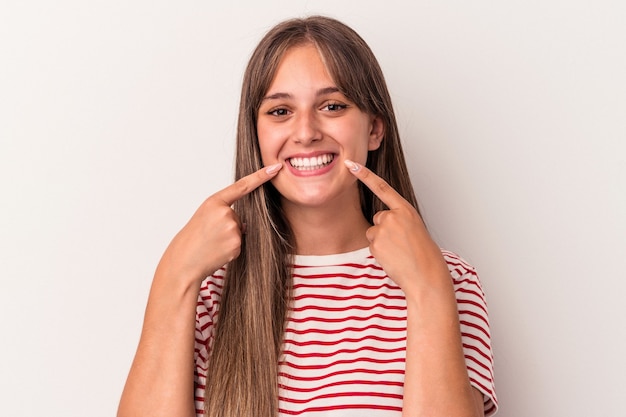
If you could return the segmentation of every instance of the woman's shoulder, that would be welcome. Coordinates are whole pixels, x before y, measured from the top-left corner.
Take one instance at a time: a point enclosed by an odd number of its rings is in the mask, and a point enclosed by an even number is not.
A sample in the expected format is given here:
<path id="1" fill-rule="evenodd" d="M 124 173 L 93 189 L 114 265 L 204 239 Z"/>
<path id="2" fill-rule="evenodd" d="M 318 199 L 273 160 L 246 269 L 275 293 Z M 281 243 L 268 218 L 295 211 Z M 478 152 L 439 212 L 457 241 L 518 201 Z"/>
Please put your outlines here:
<path id="1" fill-rule="evenodd" d="M 441 248 L 441 252 L 449 268 L 454 270 L 460 273 L 476 273 L 476 268 L 468 262 L 457 253 Z"/>
<path id="2" fill-rule="evenodd" d="M 457 253 L 445 249 L 441 249 L 441 252 L 447 264 L 457 294 L 462 288 L 472 288 L 484 298 L 484 293 L 482 287 L 476 268 Z"/>

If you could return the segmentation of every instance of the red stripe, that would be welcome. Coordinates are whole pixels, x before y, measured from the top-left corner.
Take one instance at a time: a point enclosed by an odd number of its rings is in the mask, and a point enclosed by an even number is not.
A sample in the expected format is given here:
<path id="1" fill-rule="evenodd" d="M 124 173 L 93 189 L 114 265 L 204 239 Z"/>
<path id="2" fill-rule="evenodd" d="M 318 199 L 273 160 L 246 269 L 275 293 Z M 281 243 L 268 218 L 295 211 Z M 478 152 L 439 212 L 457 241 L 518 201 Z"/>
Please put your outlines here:
<path id="1" fill-rule="evenodd" d="M 477 307 L 481 309 L 485 313 L 485 317 L 487 317 L 487 311 L 484 305 L 478 303 L 470 300 L 461 299 L 457 299 L 457 305 L 464 304 L 472 305 Z"/>
<path id="2" fill-rule="evenodd" d="M 283 350 L 283 354 L 291 356 L 297 358 L 325 358 L 334 356 L 342 354 L 353 353 L 368 351 L 380 353 L 388 353 L 386 354 L 394 353 L 405 352 L 406 348 L 404 347 L 391 349 L 387 349 L 377 348 L 369 346 L 362 347 L 353 349 L 341 349 L 336 351 L 324 353 L 297 353 L 290 350 Z"/>
<path id="3" fill-rule="evenodd" d="M 472 268 L 468 268 L 461 264 L 451 262 L 447 262 L 449 271 L 450 270 L 451 274 L 455 274 L 459 276 L 459 277 L 466 276 L 471 276 L 476 277 L 477 275 L 476 271 Z"/>
<path id="4" fill-rule="evenodd" d="M 405 300 L 405 297 L 403 295 L 399 296 L 394 296 L 382 293 L 380 293 L 373 296 L 366 296 L 358 294 L 343 297 L 331 295 L 314 294 L 302 295 L 292 298 L 297 301 L 307 299 L 317 299 L 339 301 L 345 301 L 357 299 L 362 300 L 375 300 L 381 298 L 392 300 Z"/>
<path id="5" fill-rule="evenodd" d="M 493 380 L 493 375 L 490 368 L 474 356 L 465 354 L 464 357 L 467 360 L 466 363 L 466 368 L 471 369 L 482 377 L 483 377 L 488 380 Z M 483 373 L 472 367 L 471 366 L 467 361 L 468 361 L 469 361 L 479 366 L 489 373 L 489 375 L 484 375 Z"/>
<path id="6" fill-rule="evenodd" d="M 488 340 L 490 337 L 488 331 L 484 328 L 483 327 L 471 322 L 469 322 L 465 320 L 460 320 L 460 324 L 462 325 L 476 329 L 483 333 Z"/>
<path id="7" fill-rule="evenodd" d="M 279 376 L 287 378 L 291 380 L 298 381 L 308 382 L 324 380 L 333 377 L 348 374 L 354 374 L 359 373 L 377 375 L 404 375 L 404 369 L 400 370 L 393 370 L 389 369 L 380 371 L 380 370 L 367 369 L 363 368 L 358 368 L 356 369 L 351 369 L 332 372 L 324 375 L 320 375 L 312 377 L 305 377 L 293 375 L 289 374 L 285 372 L 279 372 Z"/>
<path id="8" fill-rule="evenodd" d="M 212 322 L 214 321 L 210 320 L 208 322 L 201 326 L 200 326 L 199 330 L 202 332 L 204 332 L 208 329 L 206 328 L 212 327 L 214 323 Z"/>
<path id="9" fill-rule="evenodd" d="M 328 284 L 295 284 L 293 287 L 294 290 L 305 288 L 315 288 L 325 290 L 331 289 L 346 290 L 366 289 L 369 290 L 381 290 L 385 288 L 393 290 L 401 290 L 401 288 L 397 286 L 386 283 L 379 285 L 372 285 L 362 284 L 354 285 Z"/>
<path id="10" fill-rule="evenodd" d="M 300 365 L 287 361 L 280 361 L 280 364 L 287 366 L 293 369 L 304 370 L 320 370 L 329 368 L 335 366 L 349 364 L 353 364 L 359 362 L 363 362 L 379 364 L 405 363 L 405 358 L 381 359 L 376 359 L 364 357 L 347 360 L 338 360 L 327 364 L 309 365 Z"/>
<path id="11" fill-rule="evenodd" d="M 307 346 L 316 345 L 323 346 L 334 345 L 340 343 L 353 343 L 362 342 L 368 340 L 387 343 L 402 342 L 406 342 L 406 337 L 396 338 L 384 338 L 372 335 L 368 335 L 360 338 L 345 338 L 339 339 L 335 341 L 313 341 L 303 342 L 285 338 L 284 344 L 291 344 L 297 346 Z"/>
<path id="12" fill-rule="evenodd" d="M 198 312 L 198 313 L 196 317 L 196 322 L 199 323 L 200 321 L 199 319 L 209 316 L 209 312 L 205 310 L 206 311 Z"/>
<path id="13" fill-rule="evenodd" d="M 480 295 L 481 299 L 484 297 L 484 293 L 482 287 L 478 281 L 470 279 L 465 279 L 457 280 L 453 279 L 453 284 L 456 291 L 463 289 L 468 289 L 474 287 L 476 291 L 476 293 Z"/>
<path id="14" fill-rule="evenodd" d="M 400 381 L 376 380 L 347 380 L 334 383 L 325 384 L 309 388 L 294 387 L 282 384 L 279 384 L 279 387 L 287 391 L 304 393 L 309 392 L 313 392 L 321 390 L 328 388 L 335 387 L 343 385 L 362 385 L 385 386 L 395 386 L 402 387 L 404 384 Z"/>
<path id="15" fill-rule="evenodd" d="M 459 310 L 458 312 L 460 317 L 466 316 L 471 316 L 485 323 L 485 328 L 484 330 L 489 337 L 490 333 L 488 332 L 489 326 L 488 328 L 489 324 L 488 321 L 484 315 L 482 315 L 470 310 Z"/>
<path id="16" fill-rule="evenodd" d="M 392 316 L 388 316 L 380 314 L 372 314 L 374 315 L 362 316 L 357 316 L 339 317 L 333 318 L 311 317 L 307 317 L 299 319 L 293 318 L 289 318 L 287 322 L 292 323 L 320 322 L 327 323 L 337 323 L 344 322 L 349 320 L 360 321 L 366 321 L 374 319 L 377 319 L 393 321 L 404 321 L 408 318 L 406 316 L 402 316 L 396 317 Z"/>
<path id="17" fill-rule="evenodd" d="M 490 351 L 490 345 L 486 341 L 479 337 L 475 335 L 468 333 L 466 333 L 462 332 L 462 336 L 466 338 L 472 339 L 477 341 L 484 346 L 486 351 Z"/>
<path id="18" fill-rule="evenodd" d="M 332 307 L 312 305 L 303 306 L 298 308 L 291 308 L 290 311 L 297 312 L 302 312 L 308 310 L 315 310 L 329 312 L 337 312 L 353 310 L 363 310 L 361 311 L 373 310 L 377 308 L 381 308 L 385 309 L 394 310 L 406 311 L 406 306 L 398 306 L 388 305 L 379 303 L 370 306 L 366 306 L 354 305 L 343 307 Z"/>
<path id="19" fill-rule="evenodd" d="M 487 355 L 475 346 L 470 345 L 465 343 L 463 343 L 462 346 L 467 349 L 472 350 L 476 352 L 481 356 L 490 364 L 492 364 L 492 359 L 491 357 Z"/>
<path id="20" fill-rule="evenodd" d="M 293 279 L 322 279 L 327 278 L 334 279 L 338 278 L 359 279 L 367 278 L 372 279 L 379 280 L 386 279 L 388 275 L 374 275 L 366 274 L 358 275 L 345 273 L 341 273 L 333 272 L 334 273 L 322 274 L 313 274 L 307 275 L 293 274 Z"/>
<path id="21" fill-rule="evenodd" d="M 357 409 L 374 410 L 372 409 L 381 410 L 386 410 L 399 412 L 403 411 L 401 407 L 397 407 L 381 405 L 369 404 L 343 404 L 339 407 L 335 407 L 331 406 L 327 407 L 312 407 L 297 411 L 287 410 L 283 409 L 279 409 L 279 412 L 284 414 L 295 415 L 312 412 L 319 412 L 335 410 L 340 409 Z"/>
<path id="22" fill-rule="evenodd" d="M 386 393 L 380 392 L 349 392 L 332 393 L 315 396 L 308 399 L 303 400 L 288 398 L 281 396 L 280 395 L 279 399 L 285 402 L 293 404 L 304 404 L 309 402 L 331 398 L 352 397 L 371 397 L 386 398 L 390 398 L 398 400 L 402 400 L 402 396 L 397 394 Z M 343 409 L 343 403 L 342 406 Z"/>
<path id="23" fill-rule="evenodd" d="M 478 387 L 485 392 L 491 397 L 493 397 L 493 393 L 491 390 L 481 383 L 473 378 L 470 378 L 470 382 Z"/>
<path id="24" fill-rule="evenodd" d="M 215 296 L 220 297 L 221 297 L 221 292 L 213 291 L 215 290 L 210 290 L 208 293 L 208 295 L 205 291 L 201 296 L 201 300 L 203 301 L 207 301 L 211 300 L 215 298 Z"/>
<path id="25" fill-rule="evenodd" d="M 449 265 L 462 266 L 465 270 L 472 271 L 476 268 L 466 262 L 455 253 L 446 250 L 442 250 L 441 252 Z"/>
<path id="26" fill-rule="evenodd" d="M 470 377 L 474 377 L 472 373 L 476 374 L 475 376 L 485 381 L 489 386 L 493 387 L 493 374 L 491 369 L 486 369 L 487 373 L 480 372 L 474 367 L 471 365 L 477 363 L 482 366 L 482 364 L 472 361 L 466 363 L 466 367 L 469 373 L 470 373 Z M 465 356 L 466 359 L 470 358 L 475 359 L 471 357 Z"/>
<path id="27" fill-rule="evenodd" d="M 360 328 L 358 327 L 347 327 L 336 330 L 318 329 L 294 330 L 296 329 L 287 328 L 285 333 L 302 334 L 316 333 L 323 334 L 339 334 L 349 332 L 362 332 L 373 329 L 391 332 L 405 332 L 407 328 L 403 327 L 396 328 L 383 326 L 372 324 L 372 325 Z"/>
<path id="28" fill-rule="evenodd" d="M 455 290 L 455 293 L 459 293 L 470 294 L 476 297 L 477 298 L 485 304 L 486 304 L 483 293 L 481 292 L 474 291 L 466 288 L 459 288 Z"/>

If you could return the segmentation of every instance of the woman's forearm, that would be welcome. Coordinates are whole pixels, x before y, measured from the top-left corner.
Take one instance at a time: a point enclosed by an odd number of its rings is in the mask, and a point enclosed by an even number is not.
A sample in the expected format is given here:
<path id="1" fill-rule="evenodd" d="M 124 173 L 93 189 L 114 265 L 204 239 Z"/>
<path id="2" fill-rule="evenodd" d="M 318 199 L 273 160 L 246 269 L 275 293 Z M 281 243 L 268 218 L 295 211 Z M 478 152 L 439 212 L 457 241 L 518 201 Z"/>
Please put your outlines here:
<path id="1" fill-rule="evenodd" d="M 118 411 L 118 417 L 190 417 L 195 416 L 193 378 L 194 366 L 193 362 L 195 329 L 195 312 L 200 283 L 197 279 L 186 283 L 169 276 L 165 268 L 158 268 L 152 284 L 139 345 L 123 392 Z"/>
<path id="2" fill-rule="evenodd" d="M 433 288 L 420 290 L 417 296 L 407 296 L 407 347 L 404 394 L 403 417 L 435 417 L 439 416 L 472 417 L 483 416 L 482 401 L 478 404 L 476 392 L 470 384 L 462 349 L 461 334 L 454 291 L 448 277 L 441 277 L 440 286 Z"/>

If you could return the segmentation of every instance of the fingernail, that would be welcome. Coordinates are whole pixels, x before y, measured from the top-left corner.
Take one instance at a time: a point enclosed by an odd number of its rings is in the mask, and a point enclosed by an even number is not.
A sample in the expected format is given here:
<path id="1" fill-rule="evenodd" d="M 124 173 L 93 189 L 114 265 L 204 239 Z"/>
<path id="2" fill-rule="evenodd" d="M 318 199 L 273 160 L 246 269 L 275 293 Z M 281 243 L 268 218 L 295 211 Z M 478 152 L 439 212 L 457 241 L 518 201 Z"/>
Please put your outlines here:
<path id="1" fill-rule="evenodd" d="M 278 171 L 282 166 L 282 163 L 276 163 L 278 164 L 271 165 L 266 168 L 266 173 L 271 175 Z"/>
<path id="2" fill-rule="evenodd" d="M 346 159 L 345 161 L 344 159 L 344 163 L 352 172 L 356 172 L 360 169 L 360 165 L 350 160 Z"/>

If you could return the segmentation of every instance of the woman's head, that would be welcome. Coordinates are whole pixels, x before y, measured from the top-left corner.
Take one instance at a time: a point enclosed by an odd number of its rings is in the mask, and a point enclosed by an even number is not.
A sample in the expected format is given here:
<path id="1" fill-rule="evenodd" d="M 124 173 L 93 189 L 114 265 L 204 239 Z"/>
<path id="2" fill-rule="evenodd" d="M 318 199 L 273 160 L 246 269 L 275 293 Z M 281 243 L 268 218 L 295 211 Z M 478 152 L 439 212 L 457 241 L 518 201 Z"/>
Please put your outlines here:
<path id="1" fill-rule="evenodd" d="M 311 44 L 317 49 L 328 72 L 341 92 L 362 111 L 380 118 L 385 126 L 381 146 L 368 154 L 367 166 L 388 181 L 409 201 L 416 204 L 411 187 L 399 186 L 398 182 L 408 181 L 408 173 L 406 169 L 392 104 L 380 66 L 367 44 L 354 30 L 334 19 L 320 16 L 313 16 L 308 18 L 288 20 L 277 25 L 266 34 L 253 53 L 244 76 L 240 107 L 237 147 L 236 178 L 246 175 L 262 166 L 257 134 L 257 120 L 259 107 L 273 80 L 281 60 L 290 48 Z M 365 187 L 361 187 L 362 208 L 368 219 L 377 211 L 383 208 Z"/>

